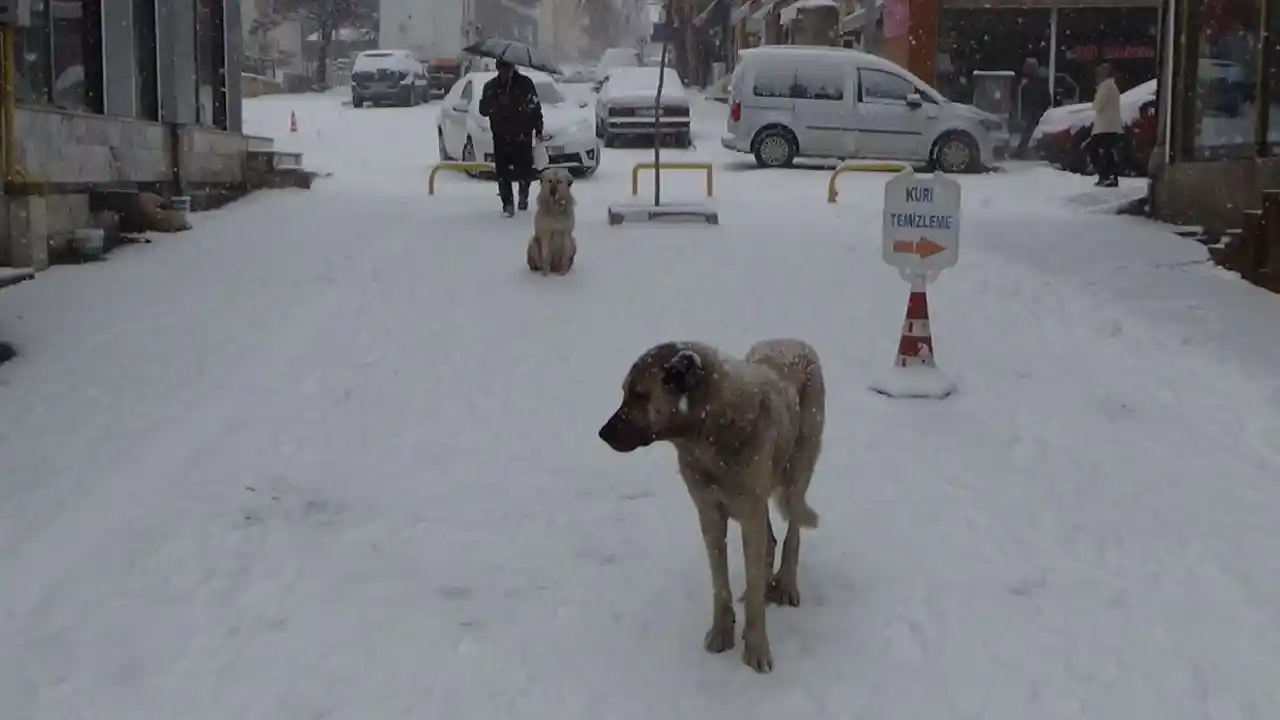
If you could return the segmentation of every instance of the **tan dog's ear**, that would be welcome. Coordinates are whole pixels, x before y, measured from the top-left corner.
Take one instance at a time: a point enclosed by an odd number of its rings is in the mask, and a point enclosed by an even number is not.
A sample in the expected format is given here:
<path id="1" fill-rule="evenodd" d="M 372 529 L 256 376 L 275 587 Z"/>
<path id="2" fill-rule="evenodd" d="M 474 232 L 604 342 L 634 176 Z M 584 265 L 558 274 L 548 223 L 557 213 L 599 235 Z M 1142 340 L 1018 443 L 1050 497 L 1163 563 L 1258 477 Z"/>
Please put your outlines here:
<path id="1" fill-rule="evenodd" d="M 682 349 L 662 367 L 662 382 L 664 386 L 682 394 L 688 393 L 700 386 L 705 377 L 705 371 L 701 358 L 695 351 L 688 349 Z"/>

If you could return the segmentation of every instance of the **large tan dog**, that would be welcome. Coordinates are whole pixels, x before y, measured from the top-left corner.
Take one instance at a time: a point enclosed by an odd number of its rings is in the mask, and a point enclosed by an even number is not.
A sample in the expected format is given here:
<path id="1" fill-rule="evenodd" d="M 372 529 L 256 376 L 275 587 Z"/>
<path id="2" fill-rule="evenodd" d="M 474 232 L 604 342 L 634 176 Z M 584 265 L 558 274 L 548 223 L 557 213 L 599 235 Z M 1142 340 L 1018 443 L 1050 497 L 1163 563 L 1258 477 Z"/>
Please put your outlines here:
<path id="1" fill-rule="evenodd" d="M 171 209 L 168 202 L 154 193 L 141 192 L 136 197 L 124 216 L 121 228 L 128 232 L 161 232 L 172 233 L 190 230 L 192 226 L 181 213 Z"/>
<path id="2" fill-rule="evenodd" d="M 817 351 L 798 339 L 772 339 L 755 344 L 741 361 L 700 342 L 669 342 L 651 348 L 634 363 L 623 382 L 624 399 L 618 409 L 599 431 L 599 437 L 616 451 L 625 453 L 664 440 L 676 448 L 679 468 L 698 513 L 710 566 L 713 594 L 713 620 L 703 644 L 713 654 L 732 649 L 735 641 L 735 618 L 727 564 L 726 535 L 730 517 L 741 525 L 746 581 L 743 661 L 758 672 L 770 672 L 773 664 L 765 623 L 765 602 L 799 606 L 798 567 L 801 528 L 817 527 L 819 517 L 804 499 L 820 452 L 825 416 L 825 386 Z M 770 496 L 788 524 L 780 566 L 772 578 L 776 545 L 767 507 Z"/>
<path id="3" fill-rule="evenodd" d="M 534 233 L 528 244 L 527 263 L 530 270 L 546 275 L 550 273 L 564 275 L 572 268 L 576 254 L 576 241 L 573 234 L 575 227 L 575 200 L 572 193 L 573 177 L 562 168 L 553 168 L 542 172 L 534 222 Z"/>

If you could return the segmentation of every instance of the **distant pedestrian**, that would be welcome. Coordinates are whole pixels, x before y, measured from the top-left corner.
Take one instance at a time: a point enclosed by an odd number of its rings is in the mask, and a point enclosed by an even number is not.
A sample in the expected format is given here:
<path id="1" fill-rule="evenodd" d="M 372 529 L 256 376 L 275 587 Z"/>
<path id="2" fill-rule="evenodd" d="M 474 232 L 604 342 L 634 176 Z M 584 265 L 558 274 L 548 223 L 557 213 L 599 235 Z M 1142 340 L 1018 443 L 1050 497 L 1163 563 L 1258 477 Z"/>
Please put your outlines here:
<path id="1" fill-rule="evenodd" d="M 513 64 L 501 61 L 497 63 L 498 75 L 484 84 L 479 107 L 480 115 L 489 119 L 490 127 L 493 136 L 494 162 L 504 214 L 513 217 L 515 210 L 512 183 L 517 183 L 519 188 L 519 210 L 528 210 L 530 185 L 536 176 L 533 157 L 533 141 L 542 135 L 544 130 L 541 106 L 534 82 L 527 76 L 518 72 Z"/>
<path id="2" fill-rule="evenodd" d="M 1118 178 L 1117 170 L 1119 146 L 1123 139 L 1123 124 L 1120 105 L 1120 95 L 1113 76 L 1113 70 L 1109 64 L 1103 63 L 1096 68 L 1097 87 L 1092 105 L 1095 114 L 1089 145 L 1089 152 L 1097 173 L 1097 185 L 1103 187 L 1118 187 Z"/>
<path id="3" fill-rule="evenodd" d="M 1021 159 L 1025 157 L 1032 135 L 1042 116 L 1052 105 L 1052 100 L 1047 79 L 1043 77 L 1037 60 L 1028 57 L 1023 64 L 1022 79 L 1018 93 L 1019 98 L 1018 107 L 1019 119 L 1022 125 L 1021 136 L 1013 157 Z"/>

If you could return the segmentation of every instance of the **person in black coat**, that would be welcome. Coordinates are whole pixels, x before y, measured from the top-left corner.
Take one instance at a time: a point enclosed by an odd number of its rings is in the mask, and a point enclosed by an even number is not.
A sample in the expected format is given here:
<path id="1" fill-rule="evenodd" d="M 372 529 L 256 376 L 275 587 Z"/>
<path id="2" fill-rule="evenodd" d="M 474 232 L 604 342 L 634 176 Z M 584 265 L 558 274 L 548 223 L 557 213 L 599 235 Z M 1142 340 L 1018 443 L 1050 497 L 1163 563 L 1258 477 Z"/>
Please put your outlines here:
<path id="1" fill-rule="evenodd" d="M 1034 58 L 1027 58 L 1023 68 L 1023 78 L 1019 91 L 1020 101 L 1019 106 L 1022 129 L 1020 139 L 1014 154 L 1014 158 L 1025 158 L 1032 135 L 1042 116 L 1053 104 L 1047 79 L 1041 75 L 1039 64 Z"/>
<path id="2" fill-rule="evenodd" d="M 494 148 L 494 161 L 504 213 L 509 216 L 514 216 L 512 182 L 519 183 L 519 210 L 527 210 L 530 186 L 536 175 L 533 163 L 533 141 L 544 134 L 542 108 L 534 83 L 529 77 L 518 72 L 513 64 L 506 62 L 497 62 L 498 75 L 484 84 L 479 105 L 479 114 L 489 119 Z"/>

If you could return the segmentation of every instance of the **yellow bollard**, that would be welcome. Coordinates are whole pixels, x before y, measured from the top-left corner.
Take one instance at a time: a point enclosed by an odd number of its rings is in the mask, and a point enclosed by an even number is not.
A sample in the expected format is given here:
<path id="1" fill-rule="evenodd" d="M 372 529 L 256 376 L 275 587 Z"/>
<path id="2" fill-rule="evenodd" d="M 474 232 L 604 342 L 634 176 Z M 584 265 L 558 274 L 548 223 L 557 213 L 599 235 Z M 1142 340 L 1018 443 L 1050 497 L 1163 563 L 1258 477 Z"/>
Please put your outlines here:
<path id="1" fill-rule="evenodd" d="M 836 203 L 838 195 L 836 184 L 837 178 L 841 175 L 848 172 L 899 172 L 912 169 L 912 166 L 906 163 L 887 161 L 848 160 L 842 163 L 831 173 L 828 184 L 828 203 Z"/>
<path id="2" fill-rule="evenodd" d="M 428 184 L 429 195 L 434 195 L 437 175 L 442 171 L 446 171 L 463 173 L 472 172 L 493 172 L 495 169 L 493 164 L 480 162 L 442 162 L 432 167 L 429 175 Z"/>
<path id="3" fill-rule="evenodd" d="M 682 170 L 705 171 L 705 178 L 706 196 L 709 198 L 713 197 L 714 190 L 713 173 L 713 165 L 709 163 L 654 163 L 650 162 L 634 164 L 632 171 L 632 197 L 637 196 L 639 192 L 639 175 L 642 170 L 651 170 L 658 172 L 665 170 Z"/>

